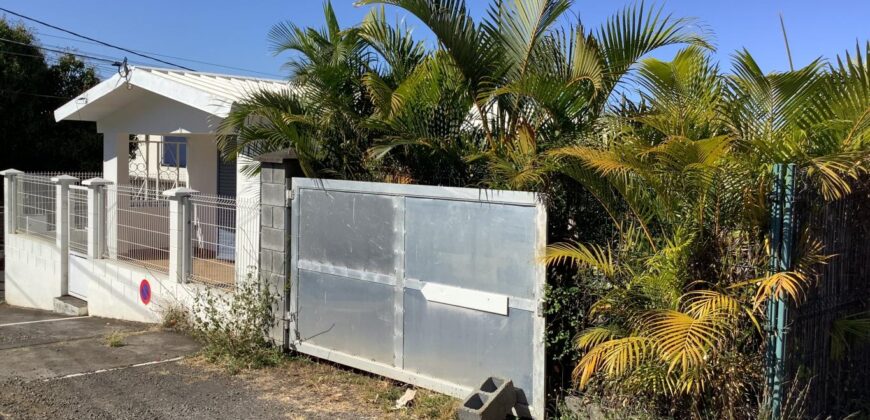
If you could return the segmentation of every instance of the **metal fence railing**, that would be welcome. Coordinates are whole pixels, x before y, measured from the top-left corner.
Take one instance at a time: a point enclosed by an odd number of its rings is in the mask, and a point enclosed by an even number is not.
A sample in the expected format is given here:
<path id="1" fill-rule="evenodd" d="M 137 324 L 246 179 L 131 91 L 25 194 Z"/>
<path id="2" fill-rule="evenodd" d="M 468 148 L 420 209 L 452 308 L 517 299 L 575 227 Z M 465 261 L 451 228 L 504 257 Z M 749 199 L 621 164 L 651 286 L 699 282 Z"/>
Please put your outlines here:
<path id="1" fill-rule="evenodd" d="M 74 185 L 70 187 L 68 195 L 69 221 L 69 247 L 70 251 L 82 254 L 87 254 L 88 250 L 88 243 L 87 230 L 89 225 L 88 214 L 88 187 Z"/>
<path id="2" fill-rule="evenodd" d="M 248 275 L 248 268 L 255 264 L 256 258 L 255 252 L 247 252 L 256 249 L 256 244 L 246 244 L 247 232 L 257 228 L 244 215 L 259 212 L 259 208 L 255 203 L 235 198 L 202 194 L 196 194 L 190 198 L 191 214 L 191 259 L 189 280 L 218 288 L 232 289 L 239 277 Z"/>
<path id="3" fill-rule="evenodd" d="M 94 172 L 76 171 L 72 172 L 50 171 L 38 171 L 36 172 L 27 172 L 27 175 L 49 178 L 65 175 L 74 177 L 79 179 L 80 182 L 86 180 L 93 178 L 98 178 L 102 177 L 102 172 Z"/>
<path id="4" fill-rule="evenodd" d="M 52 176 L 66 175 L 58 173 L 29 174 L 16 175 L 14 207 L 16 232 L 56 240 L 58 227 L 68 226 L 68 245 L 70 252 L 87 255 L 89 250 L 89 230 L 94 229 L 101 236 L 95 245 L 103 257 L 134 264 L 157 273 L 170 274 L 170 245 L 172 237 L 170 222 L 171 200 L 158 191 L 145 191 L 137 185 L 125 186 L 108 185 L 102 194 L 93 195 L 98 201 L 91 210 L 89 188 L 74 184 L 69 186 L 66 200 L 68 216 L 64 223 L 58 223 L 57 184 L 51 181 Z M 259 243 L 255 238 L 259 230 L 260 204 L 255 200 L 195 193 L 188 199 L 176 204 L 182 206 L 179 211 L 190 216 L 189 230 L 176 227 L 189 233 L 189 241 L 179 258 L 187 258 L 182 276 L 186 280 L 231 291 L 240 278 L 256 275 Z M 100 177 L 98 173 L 71 173 L 78 179 Z M 90 220 L 92 209 L 98 215 L 97 220 Z"/>
<path id="5" fill-rule="evenodd" d="M 122 261 L 128 262 L 157 272 L 168 273 L 169 265 L 169 245 L 170 241 L 169 224 L 169 204 L 166 198 L 158 195 L 149 197 L 145 202 L 136 188 L 121 186 L 108 186 L 106 190 L 107 240 L 107 256 Z"/>
<path id="6" fill-rule="evenodd" d="M 23 233 L 51 240 L 56 240 L 56 191 L 55 184 L 51 182 L 50 177 L 30 174 L 23 174 L 16 177 L 16 188 L 17 192 L 16 203 L 16 233 Z"/>
<path id="7" fill-rule="evenodd" d="M 815 287 L 808 288 L 802 304 L 790 307 L 788 313 L 786 372 L 788 378 L 796 380 L 801 387 L 808 386 L 805 406 L 807 418 L 847 418 L 853 413 L 866 413 L 867 403 L 870 399 L 870 341 L 863 340 L 860 329 L 870 314 L 870 264 L 866 263 L 870 255 L 870 220 L 867 216 L 870 205 L 870 179 L 864 178 L 851 184 L 852 194 L 835 201 L 826 201 L 819 190 L 802 175 L 799 179 L 795 202 L 796 231 L 805 237 L 817 240 L 828 260 L 816 266 L 813 274 Z"/>

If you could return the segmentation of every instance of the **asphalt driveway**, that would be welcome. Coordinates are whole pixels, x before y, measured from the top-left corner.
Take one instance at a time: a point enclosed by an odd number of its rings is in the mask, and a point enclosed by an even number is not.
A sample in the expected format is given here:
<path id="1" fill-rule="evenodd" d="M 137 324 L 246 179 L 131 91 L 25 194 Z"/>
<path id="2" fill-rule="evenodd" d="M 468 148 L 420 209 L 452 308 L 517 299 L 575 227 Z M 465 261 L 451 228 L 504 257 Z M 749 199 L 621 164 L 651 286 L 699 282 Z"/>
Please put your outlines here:
<path id="1" fill-rule="evenodd" d="M 89 317 L 67 317 L 48 312 L 17 308 L 0 303 L 0 420 L 16 419 L 318 419 L 453 418 L 454 399 L 423 390 L 418 391 L 417 404 L 410 410 L 393 410 L 394 401 L 405 392 L 405 386 L 384 379 L 354 372 L 304 358 L 288 357 L 284 363 L 270 368 L 231 375 L 220 368 L 195 357 L 200 346 L 190 337 L 148 325 Z M 110 334 L 123 336 L 123 347 L 109 347 L 105 338 Z"/>
<path id="2" fill-rule="evenodd" d="M 48 312 L 16 308 L 0 303 L 0 419 L 56 418 L 61 419 L 101 418 L 283 418 L 283 410 L 267 402 L 258 403 L 258 394 L 239 379 L 214 370 L 210 372 L 181 362 L 184 357 L 194 354 L 199 348 L 195 341 L 184 335 L 160 330 L 148 325 L 88 317 L 67 317 Z M 123 335 L 123 347 L 109 347 L 105 338 L 112 333 Z"/>

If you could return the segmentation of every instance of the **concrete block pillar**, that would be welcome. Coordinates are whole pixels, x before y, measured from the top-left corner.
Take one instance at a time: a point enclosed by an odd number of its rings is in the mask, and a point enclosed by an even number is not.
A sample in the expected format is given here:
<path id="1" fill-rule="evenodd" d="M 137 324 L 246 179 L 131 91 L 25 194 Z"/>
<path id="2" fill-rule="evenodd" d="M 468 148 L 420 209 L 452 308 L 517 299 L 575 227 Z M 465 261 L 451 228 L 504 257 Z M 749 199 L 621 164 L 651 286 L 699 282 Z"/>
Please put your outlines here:
<path id="1" fill-rule="evenodd" d="M 106 212 L 106 186 L 112 184 L 112 182 L 101 178 L 92 178 L 81 182 L 84 186 L 88 187 L 88 199 L 87 203 L 88 219 L 87 233 L 88 255 L 90 258 L 97 259 L 102 258 L 106 250 L 106 225 L 107 221 Z"/>
<path id="2" fill-rule="evenodd" d="M 79 181 L 79 179 L 68 175 L 63 175 L 51 178 L 51 182 L 56 185 L 55 221 L 56 239 L 56 245 L 60 254 L 60 266 L 58 272 L 61 274 L 60 295 L 64 296 L 68 294 L 68 282 L 69 278 L 68 274 L 69 262 L 69 202 L 68 198 L 69 194 L 69 186 Z"/>
<path id="3" fill-rule="evenodd" d="M 16 177 L 24 172 L 13 169 L 8 169 L 0 172 L 4 179 L 4 195 L 3 199 L 4 213 L 4 231 L 6 235 L 14 234 L 17 229 L 16 223 L 17 219 L 17 186 Z"/>
<path id="4" fill-rule="evenodd" d="M 190 196 L 199 192 L 188 188 L 177 188 L 163 192 L 163 196 L 169 198 L 169 241 L 169 278 L 179 283 L 185 283 L 191 270 L 191 211 Z"/>
<path id="5" fill-rule="evenodd" d="M 290 347 L 290 332 L 293 322 L 289 315 L 290 290 L 288 280 L 290 256 L 290 193 L 292 189 L 292 178 L 304 176 L 294 151 L 286 150 L 262 155 L 256 158 L 261 164 L 260 185 L 261 215 L 260 220 L 260 272 L 262 280 L 267 282 L 272 290 L 278 293 L 279 297 L 274 313 L 278 315 L 271 336 L 277 342 L 283 342 L 285 348 Z"/>

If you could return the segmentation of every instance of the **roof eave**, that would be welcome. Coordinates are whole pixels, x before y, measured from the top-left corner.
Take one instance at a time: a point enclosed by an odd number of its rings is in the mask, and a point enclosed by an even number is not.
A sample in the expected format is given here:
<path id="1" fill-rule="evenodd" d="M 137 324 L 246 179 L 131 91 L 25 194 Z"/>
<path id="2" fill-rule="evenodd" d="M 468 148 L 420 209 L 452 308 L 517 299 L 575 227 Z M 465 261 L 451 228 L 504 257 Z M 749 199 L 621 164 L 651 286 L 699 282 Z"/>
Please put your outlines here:
<path id="1" fill-rule="evenodd" d="M 100 83 L 66 103 L 54 111 L 54 115 L 56 122 L 67 120 L 81 120 L 74 115 L 81 112 L 83 108 L 109 94 L 120 86 L 123 82 L 120 74 L 115 74 L 114 76 Z"/>

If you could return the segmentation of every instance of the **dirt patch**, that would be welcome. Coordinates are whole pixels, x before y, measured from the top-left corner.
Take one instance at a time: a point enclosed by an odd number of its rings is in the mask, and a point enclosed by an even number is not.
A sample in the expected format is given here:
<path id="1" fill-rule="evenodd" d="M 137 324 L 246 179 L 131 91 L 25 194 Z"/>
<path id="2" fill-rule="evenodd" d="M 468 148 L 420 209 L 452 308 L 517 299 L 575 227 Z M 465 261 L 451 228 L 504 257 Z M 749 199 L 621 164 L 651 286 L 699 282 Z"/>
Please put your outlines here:
<path id="1" fill-rule="evenodd" d="M 355 418 L 438 419 L 454 419 L 458 401 L 451 397 L 425 390 L 418 390 L 416 397 L 410 407 L 394 410 L 395 401 L 403 395 L 407 385 L 321 361 L 299 356 L 288 358 L 277 366 L 253 371 L 243 371 L 237 375 L 259 393 L 261 399 L 294 407 L 290 410 L 291 418 L 318 418 L 327 413 L 332 417 L 347 414 Z M 184 362 L 189 365 L 198 367 L 204 371 L 219 372 L 219 368 L 199 358 Z"/>

